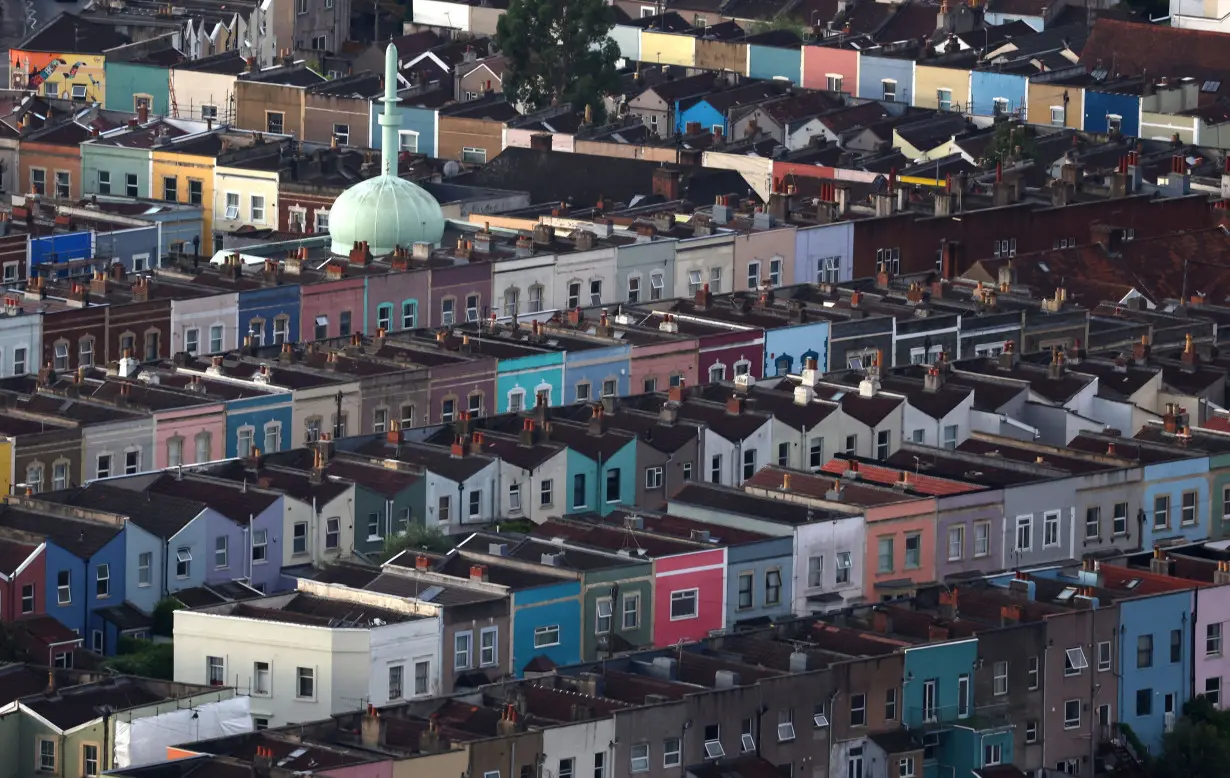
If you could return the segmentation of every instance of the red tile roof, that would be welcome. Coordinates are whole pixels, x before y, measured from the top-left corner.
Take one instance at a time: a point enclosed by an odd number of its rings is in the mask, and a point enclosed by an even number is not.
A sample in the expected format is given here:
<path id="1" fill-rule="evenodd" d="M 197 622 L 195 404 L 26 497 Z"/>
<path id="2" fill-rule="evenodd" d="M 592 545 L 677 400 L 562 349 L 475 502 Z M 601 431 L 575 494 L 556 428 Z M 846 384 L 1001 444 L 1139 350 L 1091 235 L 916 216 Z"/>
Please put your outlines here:
<path id="1" fill-rule="evenodd" d="M 1133 595 L 1145 595 L 1207 587 L 1211 583 L 1177 578 L 1148 571 L 1107 564 L 1100 564 L 1098 569 L 1101 586 L 1108 589 L 1128 591 Z M 1135 579 L 1140 583 L 1128 590 L 1127 584 Z"/>
<path id="2" fill-rule="evenodd" d="M 1218 80 L 1212 77 L 1230 73 L 1230 62 L 1226 57 L 1226 41 L 1223 33 L 1099 18 L 1081 53 L 1080 64 L 1091 70 L 1099 68 L 1110 70 L 1109 76 L 1132 76 L 1147 73 L 1151 77 L 1189 77 Z M 1221 91 L 1230 90 L 1230 79 L 1224 79 Z"/>
<path id="3" fill-rule="evenodd" d="M 881 484 L 894 485 L 898 483 L 905 483 L 910 491 L 928 495 L 939 496 L 959 494 L 983 490 L 982 486 L 910 472 L 906 470 L 882 467 L 860 462 L 854 462 L 860 480 Z M 844 459 L 832 459 L 823 466 L 822 471 L 840 476 L 851 469 L 851 462 Z M 900 480 L 904 474 L 906 481 Z"/>

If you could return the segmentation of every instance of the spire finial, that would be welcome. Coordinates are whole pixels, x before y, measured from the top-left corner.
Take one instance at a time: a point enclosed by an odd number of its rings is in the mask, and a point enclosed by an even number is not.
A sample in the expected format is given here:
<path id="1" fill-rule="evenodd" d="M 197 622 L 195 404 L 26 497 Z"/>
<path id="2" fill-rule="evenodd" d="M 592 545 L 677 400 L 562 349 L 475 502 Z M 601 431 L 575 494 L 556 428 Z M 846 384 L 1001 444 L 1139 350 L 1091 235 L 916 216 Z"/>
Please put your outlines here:
<path id="1" fill-rule="evenodd" d="M 397 108 L 398 51 L 395 45 L 391 43 L 386 47 L 385 66 L 385 93 L 383 98 L 384 110 L 378 120 L 382 130 L 382 145 L 381 174 L 397 177 L 397 161 L 399 146 L 399 136 L 398 129 L 401 124 L 401 115 Z"/>

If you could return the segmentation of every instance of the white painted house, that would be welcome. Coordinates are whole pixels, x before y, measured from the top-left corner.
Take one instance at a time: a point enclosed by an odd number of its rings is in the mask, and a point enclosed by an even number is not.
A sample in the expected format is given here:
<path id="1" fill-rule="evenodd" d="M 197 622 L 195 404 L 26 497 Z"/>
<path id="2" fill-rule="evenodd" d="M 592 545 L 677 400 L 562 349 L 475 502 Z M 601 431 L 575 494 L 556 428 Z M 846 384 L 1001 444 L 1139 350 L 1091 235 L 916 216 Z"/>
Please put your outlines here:
<path id="1" fill-rule="evenodd" d="M 174 671 L 177 682 L 234 686 L 251 697 L 252 715 L 257 726 L 275 726 L 320 720 L 336 714 L 360 710 L 369 705 L 383 706 L 398 700 L 423 698 L 442 693 L 440 670 L 442 623 L 439 605 L 299 579 L 297 591 L 251 600 L 176 612 L 174 626 L 175 650 Z"/>

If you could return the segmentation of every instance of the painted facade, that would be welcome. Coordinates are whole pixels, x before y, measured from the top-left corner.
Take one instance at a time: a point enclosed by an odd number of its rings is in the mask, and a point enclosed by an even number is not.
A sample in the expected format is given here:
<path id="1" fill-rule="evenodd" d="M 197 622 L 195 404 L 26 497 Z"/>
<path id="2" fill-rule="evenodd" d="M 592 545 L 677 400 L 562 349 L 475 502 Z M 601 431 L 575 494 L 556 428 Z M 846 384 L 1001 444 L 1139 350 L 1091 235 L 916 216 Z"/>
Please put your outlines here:
<path id="1" fill-rule="evenodd" d="M 565 580 L 558 583 L 542 585 L 512 592 L 512 628 L 511 665 L 514 675 L 524 675 L 526 664 L 538 657 L 545 657 L 557 666 L 578 663 L 581 659 L 582 635 L 582 617 L 581 584 L 579 580 Z"/>
<path id="2" fill-rule="evenodd" d="M 549 405 L 557 405 L 564 401 L 564 353 L 560 351 L 536 353 L 510 359 L 499 359 L 494 406 L 497 413 L 507 413 L 511 406 L 523 408 L 533 408 L 540 392 L 549 392 Z"/>
<path id="3" fill-rule="evenodd" d="M 1192 671 L 1192 591 L 1163 594 L 1120 601 L 1119 680 L 1118 721 L 1127 724 L 1151 752 L 1158 753 L 1166 726 L 1178 718 L 1190 694 Z"/>
<path id="4" fill-rule="evenodd" d="M 791 615 L 793 599 L 792 563 L 794 540 L 790 536 L 732 546 L 726 550 L 728 569 L 725 597 L 727 608 L 725 623 L 734 626 L 742 622 L 758 622 L 765 619 L 777 620 Z"/>
<path id="5" fill-rule="evenodd" d="M 833 46 L 806 45 L 802 48 L 801 69 L 802 84 L 804 88 L 824 90 L 854 94 L 858 88 L 859 78 L 859 51 Z"/>
<path id="6" fill-rule="evenodd" d="M 710 631 L 725 628 L 726 604 L 725 600 L 727 568 L 726 549 L 716 549 L 657 558 L 654 562 L 653 640 L 656 646 L 669 646 L 706 637 Z"/>

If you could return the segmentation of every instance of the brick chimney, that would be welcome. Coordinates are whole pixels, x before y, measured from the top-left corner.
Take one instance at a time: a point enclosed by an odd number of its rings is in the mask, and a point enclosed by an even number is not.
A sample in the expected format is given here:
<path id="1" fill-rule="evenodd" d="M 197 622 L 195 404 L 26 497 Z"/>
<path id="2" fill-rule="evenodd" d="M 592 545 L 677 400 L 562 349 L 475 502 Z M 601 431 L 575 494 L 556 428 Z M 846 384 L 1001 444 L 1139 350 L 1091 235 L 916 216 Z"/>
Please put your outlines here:
<path id="1" fill-rule="evenodd" d="M 745 398 L 738 394 L 732 394 L 728 401 L 727 399 L 726 408 L 728 414 L 739 415 L 744 410 Z"/>
<path id="2" fill-rule="evenodd" d="M 666 167 L 660 167 L 653 170 L 652 185 L 652 193 L 661 196 L 667 201 L 680 200 L 680 171 L 674 168 Z"/>
<path id="3" fill-rule="evenodd" d="M 605 429 L 605 407 L 600 403 L 592 405 L 591 414 L 588 425 L 588 434 L 592 436 L 603 436 Z"/>
<path id="4" fill-rule="evenodd" d="M 709 284 L 705 283 L 696 293 L 694 299 L 694 306 L 701 309 L 708 309 L 712 302 L 712 294 L 710 290 Z"/>
<path id="5" fill-rule="evenodd" d="M 372 260 L 372 256 L 369 245 L 367 241 L 356 241 L 353 245 L 352 249 L 349 255 L 349 263 L 358 267 L 364 267 L 370 264 Z"/>
<path id="6" fill-rule="evenodd" d="M 1182 363 L 1190 372 L 1198 369 L 1201 359 L 1198 353 L 1195 349 L 1192 336 L 1189 332 L 1185 337 L 1185 346 L 1181 356 Z"/>

